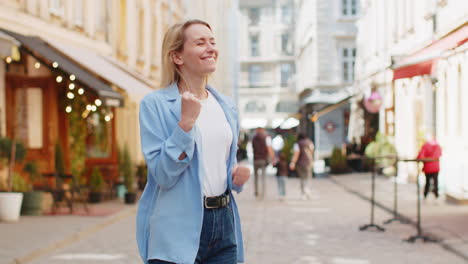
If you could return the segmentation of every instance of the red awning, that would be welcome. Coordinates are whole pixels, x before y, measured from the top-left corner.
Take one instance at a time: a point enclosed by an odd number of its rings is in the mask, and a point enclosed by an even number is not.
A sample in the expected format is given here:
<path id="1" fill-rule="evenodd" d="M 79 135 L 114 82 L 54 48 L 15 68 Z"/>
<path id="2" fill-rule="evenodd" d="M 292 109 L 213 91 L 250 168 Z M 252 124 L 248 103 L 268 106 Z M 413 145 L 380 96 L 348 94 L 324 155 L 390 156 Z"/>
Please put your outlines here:
<path id="1" fill-rule="evenodd" d="M 434 42 L 422 49 L 407 57 L 397 64 L 393 71 L 394 73 L 393 80 L 405 78 L 410 78 L 416 76 L 430 74 L 434 72 L 436 63 L 444 51 L 456 48 L 468 41 L 468 24 L 459 29 Z"/>

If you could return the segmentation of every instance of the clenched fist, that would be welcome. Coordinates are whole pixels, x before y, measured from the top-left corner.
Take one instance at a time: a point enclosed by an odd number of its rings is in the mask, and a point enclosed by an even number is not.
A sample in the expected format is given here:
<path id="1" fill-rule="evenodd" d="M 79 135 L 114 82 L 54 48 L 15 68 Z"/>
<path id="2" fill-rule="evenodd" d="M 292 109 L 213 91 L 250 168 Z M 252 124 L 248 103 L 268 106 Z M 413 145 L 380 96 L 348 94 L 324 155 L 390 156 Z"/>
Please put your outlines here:
<path id="1" fill-rule="evenodd" d="M 240 165 L 236 165 L 233 169 L 232 171 L 233 183 L 238 186 L 242 186 L 248 180 L 250 176 L 250 170 L 248 167 Z"/>
<path id="2" fill-rule="evenodd" d="M 200 113 L 201 109 L 201 104 L 199 100 L 191 93 L 187 91 L 182 94 L 181 103 L 181 119 L 179 123 L 179 125 L 183 130 L 187 132 L 191 130 L 195 124 L 196 121 Z"/>

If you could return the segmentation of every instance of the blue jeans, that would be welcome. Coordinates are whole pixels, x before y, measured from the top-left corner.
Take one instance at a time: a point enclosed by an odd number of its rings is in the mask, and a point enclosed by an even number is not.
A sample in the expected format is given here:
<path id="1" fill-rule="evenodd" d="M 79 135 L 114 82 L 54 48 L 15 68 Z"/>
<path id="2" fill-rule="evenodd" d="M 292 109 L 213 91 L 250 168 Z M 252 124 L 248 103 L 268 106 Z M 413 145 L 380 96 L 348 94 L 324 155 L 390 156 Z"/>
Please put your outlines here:
<path id="1" fill-rule="evenodd" d="M 199 248 L 194 264 L 237 264 L 237 246 L 235 238 L 234 217 L 231 205 L 230 206 L 214 209 L 204 209 L 204 216 Z M 173 263 L 169 262 L 158 260 L 150 260 L 149 264 L 162 264 Z"/>
<path id="2" fill-rule="evenodd" d="M 287 176 L 277 176 L 278 191 L 280 196 L 285 196 L 286 192 L 286 188 L 285 183 L 286 185 L 286 180 Z"/>

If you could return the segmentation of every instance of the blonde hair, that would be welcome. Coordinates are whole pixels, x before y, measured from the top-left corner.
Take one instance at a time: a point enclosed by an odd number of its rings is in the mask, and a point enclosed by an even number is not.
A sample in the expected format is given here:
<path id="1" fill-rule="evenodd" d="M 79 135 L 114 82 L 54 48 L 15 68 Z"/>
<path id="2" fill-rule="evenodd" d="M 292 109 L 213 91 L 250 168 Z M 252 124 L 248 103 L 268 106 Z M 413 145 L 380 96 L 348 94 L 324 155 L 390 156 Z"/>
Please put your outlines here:
<path id="1" fill-rule="evenodd" d="M 173 83 L 177 83 L 183 78 L 179 69 L 177 65 L 173 62 L 172 58 L 173 52 L 183 52 L 184 44 L 186 40 L 185 31 L 188 27 L 194 24 L 199 24 L 204 25 L 212 30 L 210 25 L 206 22 L 199 20 L 195 19 L 193 20 L 188 20 L 182 23 L 175 24 L 168 29 L 164 36 L 162 47 L 162 66 L 161 83 L 161 87 L 167 87 Z"/>

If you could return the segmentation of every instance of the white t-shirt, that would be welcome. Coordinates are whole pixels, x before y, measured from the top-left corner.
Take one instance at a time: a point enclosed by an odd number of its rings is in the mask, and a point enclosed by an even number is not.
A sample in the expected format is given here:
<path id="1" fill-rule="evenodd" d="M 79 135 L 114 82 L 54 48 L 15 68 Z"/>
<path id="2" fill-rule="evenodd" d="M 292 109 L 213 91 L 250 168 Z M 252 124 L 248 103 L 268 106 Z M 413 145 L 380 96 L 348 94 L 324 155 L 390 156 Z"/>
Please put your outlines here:
<path id="1" fill-rule="evenodd" d="M 205 170 L 202 179 L 203 192 L 205 196 L 218 196 L 224 193 L 227 187 L 227 162 L 233 137 L 231 128 L 220 105 L 212 94 L 208 91 L 208 98 L 201 101 L 202 106 L 201 111 L 196 123 L 201 133 L 201 149 L 203 166 Z"/>

